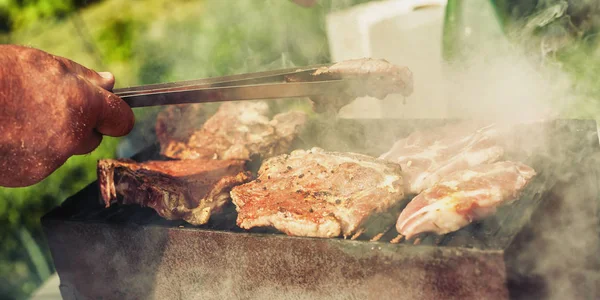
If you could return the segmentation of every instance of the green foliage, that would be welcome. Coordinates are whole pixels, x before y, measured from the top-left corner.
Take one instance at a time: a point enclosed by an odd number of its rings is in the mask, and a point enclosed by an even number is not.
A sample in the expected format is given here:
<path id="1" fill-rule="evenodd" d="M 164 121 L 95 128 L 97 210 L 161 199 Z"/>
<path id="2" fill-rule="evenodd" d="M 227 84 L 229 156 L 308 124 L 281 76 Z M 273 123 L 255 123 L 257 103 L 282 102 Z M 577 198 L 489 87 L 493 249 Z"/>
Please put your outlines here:
<path id="1" fill-rule="evenodd" d="M 444 56 L 449 61 L 461 61 L 473 53 L 464 50 L 473 45 L 482 49 L 492 44 L 490 55 L 504 55 L 508 51 L 514 54 L 526 56 L 532 64 L 537 64 L 540 76 L 564 88 L 553 97 L 545 100 L 559 112 L 559 117 L 568 118 L 584 118 L 600 120 L 600 71 L 600 7 L 595 0 L 570 1 L 560 0 L 488 0 L 496 18 L 490 22 L 473 19 L 479 17 L 480 11 L 473 10 L 470 15 L 464 15 L 465 7 L 473 7 L 468 1 L 454 0 L 448 1 L 444 39 Z M 501 36 L 495 36 L 484 30 L 486 24 L 496 28 L 495 20 L 499 21 Z M 464 26 L 473 26 L 468 24 L 477 23 L 478 27 L 474 31 L 485 34 L 464 34 Z M 503 42 L 507 40 L 511 43 L 507 48 Z M 462 24 L 458 21 L 468 19 L 473 18 Z"/>
<path id="2" fill-rule="evenodd" d="M 558 52 L 556 60 L 560 63 L 563 70 L 570 74 L 573 80 L 573 92 L 576 96 L 567 108 L 566 116 L 574 118 L 600 119 L 600 83 L 600 55 L 597 44 L 592 46 L 586 43 L 577 43 Z"/>
<path id="3" fill-rule="evenodd" d="M 325 31 L 325 20 L 327 13 L 365 2 L 370 0 L 320 0 L 314 8 L 302 8 L 287 0 L 148 0 L 144 1 L 116 0 L 97 1 L 87 0 L 0 0 L 0 32 L 13 30 L 9 36 L 0 36 L 0 41 L 30 45 L 74 60 L 93 69 L 111 71 L 116 75 L 118 87 L 132 85 L 182 80 L 320 63 L 330 61 Z M 39 223 L 40 217 L 62 201 L 94 180 L 96 159 L 114 157 L 118 139 L 107 138 L 93 154 L 71 158 L 64 166 L 38 185 L 16 189 L 0 189 L 0 295 L 10 299 L 23 299 L 38 286 L 54 268 Z M 572 114 L 579 116 L 596 116 L 600 110 L 597 99 L 600 92 L 600 53 L 593 37 L 557 52 L 557 58 L 576 80 L 575 89 L 582 97 Z M 507 28 L 512 25 L 509 18 L 517 20 L 531 14 L 537 1 L 489 0 L 500 8 L 499 18 Z M 142 143 L 152 134 L 152 127 L 157 108 L 136 110 L 137 125 L 131 136 L 139 136 L 135 141 Z M 307 110 L 305 101 L 274 101 L 273 111 L 291 107 Z M 591 33 L 589 22 L 575 15 L 572 19 L 579 29 Z M 76 14 L 71 14 L 75 9 L 95 3 Z M 590 11 L 569 7 L 568 13 Z"/>
<path id="4" fill-rule="evenodd" d="M 47 19 L 62 19 L 77 9 L 99 1 L 97 0 L 0 0 L 0 32 L 8 32 L 12 29 L 18 29 L 25 28 L 42 20 Z"/>
<path id="5" fill-rule="evenodd" d="M 106 23 L 98 26 L 100 31 L 96 39 L 98 48 L 103 50 L 102 54 L 104 59 L 111 62 L 125 62 L 133 58 L 133 49 L 132 45 L 135 39 L 135 35 L 141 22 L 125 16 L 110 20 Z"/>
<path id="6" fill-rule="evenodd" d="M 95 162 L 101 158 L 114 157 L 114 152 L 118 139 L 106 137 L 101 146 L 91 154 L 71 158 L 65 165 L 43 181 L 34 186 L 22 188 L 0 188 L 0 242 L 0 287 L 0 294 L 10 297 L 21 298 L 33 292 L 38 285 L 42 283 L 53 269 L 50 256 L 40 226 L 39 221 L 42 216 L 67 197 L 73 194 L 95 179 Z"/>
<path id="7" fill-rule="evenodd" d="M 362 0 L 348 0 L 320 1 L 320 5 L 309 9 L 301 8 L 290 1 L 270 0 L 261 1 L 247 0 L 236 0 L 234 6 L 231 1 L 207 0 L 200 5 L 188 5 L 188 10 L 177 17 L 155 22 L 160 24 L 160 29 L 151 29 L 141 34 L 139 42 L 134 47 L 141 64 L 139 77 L 142 82 L 181 80 L 263 70 L 284 67 L 299 66 L 330 61 L 329 57 L 325 27 L 326 13 L 368 1 Z M 197 15 L 203 11 L 201 18 Z"/>
<path id="8" fill-rule="evenodd" d="M 325 18 L 327 13 L 369 0 L 322 0 L 314 8 L 302 8 L 286 0 L 149 0 L 145 1 L 109 0 L 87 8 L 76 15 L 65 15 L 69 10 L 94 1 L 18 1 L 6 0 L 0 3 L 0 18 L 4 7 L 13 9 L 7 14 L 15 25 L 9 38 L 12 43 L 26 44 L 73 60 L 94 69 L 109 70 L 115 74 L 118 86 L 122 86 L 181 80 L 327 62 L 329 58 L 325 28 Z M 0 294 L 8 298 L 21 299 L 33 291 L 47 276 L 47 270 L 54 271 L 51 258 L 39 223 L 41 216 L 96 178 L 95 168 L 97 159 L 114 157 L 118 139 L 106 138 L 99 149 L 88 155 L 75 157 L 41 183 L 32 187 L 13 189 L 0 189 L 0 262 Z M 150 138 L 157 108 L 136 110 L 136 127 L 130 137 L 134 143 L 143 143 Z M 306 109 L 306 103 L 301 101 L 276 101 L 273 110 L 289 107 Z M 17 17 L 20 11 L 24 12 L 23 17 Z"/>
<path id="9" fill-rule="evenodd" d="M 8 15 L 10 24 L 13 28 L 21 28 L 42 19 L 52 17 L 62 17 L 74 10 L 74 4 L 72 0 L 27 0 L 23 1 L 4 1 L 4 8 L 8 11 Z"/>

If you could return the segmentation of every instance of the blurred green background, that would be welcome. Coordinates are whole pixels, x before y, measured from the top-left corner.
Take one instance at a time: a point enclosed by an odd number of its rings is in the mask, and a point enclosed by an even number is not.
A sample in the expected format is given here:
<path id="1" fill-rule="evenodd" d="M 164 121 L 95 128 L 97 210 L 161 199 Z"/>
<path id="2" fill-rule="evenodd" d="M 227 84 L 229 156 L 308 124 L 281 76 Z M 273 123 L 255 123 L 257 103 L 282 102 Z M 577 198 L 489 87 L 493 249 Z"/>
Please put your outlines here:
<path id="1" fill-rule="evenodd" d="M 321 0 L 313 8 L 303 8 L 287 0 L 14 0 L 0 0 L 0 42 L 29 45 L 73 60 L 96 70 L 113 72 L 117 79 L 117 87 L 207 77 L 285 67 L 330 62 L 325 26 L 325 18 L 327 13 L 370 1 L 366 0 Z M 115 157 L 119 139 L 106 138 L 98 149 L 89 155 L 72 158 L 60 169 L 41 183 L 31 187 L 15 189 L 0 189 L 0 295 L 0 299 L 24 299 L 55 271 L 39 223 L 40 217 L 54 206 L 95 179 L 95 166 L 97 159 Z M 598 106 L 600 63 L 593 65 L 589 61 L 600 61 L 596 39 L 597 8 L 584 10 L 575 5 L 564 11 L 542 19 L 546 23 L 535 27 L 534 33 L 548 34 L 570 42 L 557 45 L 552 58 L 563 63 L 564 67 L 576 80 L 574 90 L 582 99 L 570 113 L 571 116 L 595 118 L 600 110 Z M 507 30 L 521 26 L 520 21 L 567 1 L 524 1 L 489 1 L 497 7 L 499 19 Z M 152 139 L 146 135 L 152 130 L 156 109 L 136 110 L 137 123 L 135 131 L 141 144 Z M 444 46 L 454 49 L 461 40 L 448 29 Z M 465 5 L 465 1 L 449 1 L 449 8 Z"/>
<path id="2" fill-rule="evenodd" d="M 368 1 L 364 0 L 335 0 L 323 1 L 311 8 L 301 7 L 287 0 L 139 0 L 0 0 L 0 38 L 2 43 L 25 44 L 68 58 L 98 71 L 107 70 L 115 74 L 117 87 L 198 78 L 236 73 L 327 62 L 329 57 L 324 25 L 326 13 Z M 89 155 L 71 158 L 63 167 L 39 184 L 28 188 L 10 189 L 0 188 L 0 287 L 0 299 L 25 299 L 55 270 L 39 224 L 40 217 L 63 200 L 94 180 L 96 159 L 115 156 L 119 139 L 105 138 L 98 149 Z M 156 109 L 136 110 L 138 137 L 151 128 Z"/>

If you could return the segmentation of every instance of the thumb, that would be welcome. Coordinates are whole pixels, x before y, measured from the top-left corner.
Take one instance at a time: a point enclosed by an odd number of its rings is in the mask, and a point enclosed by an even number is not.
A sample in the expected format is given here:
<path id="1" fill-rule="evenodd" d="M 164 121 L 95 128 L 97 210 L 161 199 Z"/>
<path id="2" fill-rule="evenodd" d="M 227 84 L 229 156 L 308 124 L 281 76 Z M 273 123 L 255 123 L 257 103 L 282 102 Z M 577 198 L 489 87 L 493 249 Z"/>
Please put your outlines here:
<path id="1" fill-rule="evenodd" d="M 95 73 L 100 77 L 103 79 L 99 79 L 94 76 L 92 76 L 96 78 L 91 79 L 87 79 L 89 80 L 101 87 L 111 92 L 113 88 L 115 83 L 115 78 L 113 74 L 109 72 L 97 72 L 99 73 L 93 72 Z"/>
<path id="2" fill-rule="evenodd" d="M 120 98 L 112 93 L 99 87 L 95 87 L 97 90 L 97 97 L 91 101 L 96 101 L 92 107 L 99 107 L 95 128 L 100 134 L 116 137 L 124 136 L 132 130 L 135 122 L 135 118 L 131 107 Z"/>

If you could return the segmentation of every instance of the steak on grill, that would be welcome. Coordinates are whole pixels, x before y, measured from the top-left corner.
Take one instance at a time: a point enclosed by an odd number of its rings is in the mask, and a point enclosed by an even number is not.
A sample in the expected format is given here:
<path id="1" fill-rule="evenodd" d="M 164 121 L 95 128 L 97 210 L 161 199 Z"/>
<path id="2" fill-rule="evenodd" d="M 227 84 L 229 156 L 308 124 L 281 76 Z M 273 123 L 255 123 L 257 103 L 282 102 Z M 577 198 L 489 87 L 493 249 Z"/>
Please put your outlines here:
<path id="1" fill-rule="evenodd" d="M 484 163 L 492 163 L 498 160 L 503 154 L 504 150 L 496 141 L 497 130 L 495 125 L 483 125 L 477 122 L 468 121 L 448 125 L 428 130 L 422 130 L 416 131 L 407 137 L 396 142 L 387 153 L 382 154 L 379 158 L 397 162 L 402 166 L 405 179 L 406 193 L 417 194 L 432 186 L 444 176 L 456 171 L 461 170 Z"/>
<path id="2" fill-rule="evenodd" d="M 168 157 L 178 159 L 227 159 L 247 160 L 256 155 L 265 158 L 288 152 L 293 141 L 303 127 L 307 119 L 306 114 L 296 111 L 288 112 L 275 115 L 272 120 L 268 118 L 269 106 L 264 101 L 245 101 L 243 102 L 227 102 L 222 104 L 214 115 L 205 122 L 202 127 L 192 133 L 186 143 L 178 143 L 171 147 L 164 147 L 164 140 L 162 154 Z"/>
<path id="3" fill-rule="evenodd" d="M 504 161 L 491 164 L 483 164 L 449 174 L 434 185 L 413 198 L 400 215 L 396 225 L 397 231 L 408 239 L 421 233 L 431 232 L 442 235 L 460 229 L 475 220 L 480 220 L 493 214 L 499 206 L 509 203 L 518 199 L 520 193 L 536 174 L 532 168 L 519 162 Z"/>
<path id="4" fill-rule="evenodd" d="M 195 225 L 205 224 L 209 219 L 211 214 L 218 212 L 230 200 L 229 191 L 235 186 L 249 181 L 251 176 L 245 169 L 245 162 L 240 160 L 196 160 L 136 162 L 124 159 L 120 160 L 105 159 L 98 162 L 98 180 L 102 197 L 107 208 L 114 202 L 118 202 L 122 204 L 134 204 L 154 209 L 163 218 L 171 220 L 183 220 Z"/>
<path id="5" fill-rule="evenodd" d="M 349 153 L 327 152 L 319 148 L 313 148 L 309 150 L 297 150 L 289 154 L 273 157 L 265 161 L 258 172 L 258 179 L 232 189 L 231 196 L 238 212 L 237 224 L 242 228 L 248 229 L 261 226 L 272 226 L 288 235 L 301 236 L 324 237 L 349 236 L 356 232 L 368 217 L 372 214 L 385 211 L 403 198 L 403 182 L 399 165 L 394 163 L 359 154 Z"/>

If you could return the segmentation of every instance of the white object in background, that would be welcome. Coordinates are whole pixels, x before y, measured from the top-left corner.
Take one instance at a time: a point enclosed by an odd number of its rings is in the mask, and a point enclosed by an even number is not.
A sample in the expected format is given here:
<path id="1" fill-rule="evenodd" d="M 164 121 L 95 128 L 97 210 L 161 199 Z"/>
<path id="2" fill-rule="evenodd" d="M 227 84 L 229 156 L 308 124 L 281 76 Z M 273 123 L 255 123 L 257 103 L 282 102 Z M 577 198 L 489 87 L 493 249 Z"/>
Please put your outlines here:
<path id="1" fill-rule="evenodd" d="M 31 296 L 28 300 L 59 300 L 63 299 L 59 289 L 60 281 L 58 274 L 55 273 L 49 277 Z"/>
<path id="2" fill-rule="evenodd" d="M 395 64 L 408 66 L 414 74 L 415 92 L 405 101 L 400 95 L 391 95 L 382 101 L 368 97 L 359 98 L 340 112 L 341 117 L 348 118 L 443 118 L 447 116 L 446 102 L 443 93 L 441 46 L 444 15 L 446 0 L 388 0 L 359 5 L 346 10 L 333 13 L 327 16 L 327 31 L 332 61 L 339 61 L 363 57 L 382 58 Z"/>

